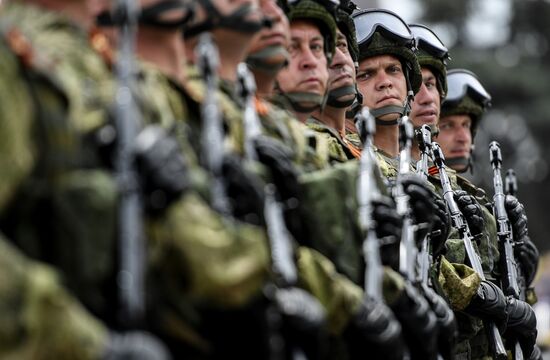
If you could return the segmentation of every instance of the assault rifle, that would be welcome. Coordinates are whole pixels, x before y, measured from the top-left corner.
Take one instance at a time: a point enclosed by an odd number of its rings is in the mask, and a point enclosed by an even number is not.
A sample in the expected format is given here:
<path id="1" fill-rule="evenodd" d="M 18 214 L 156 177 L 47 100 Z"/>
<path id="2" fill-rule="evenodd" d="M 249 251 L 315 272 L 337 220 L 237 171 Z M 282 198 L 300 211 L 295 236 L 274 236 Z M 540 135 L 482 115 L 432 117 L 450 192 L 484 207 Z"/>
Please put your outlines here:
<path id="1" fill-rule="evenodd" d="M 410 173 L 411 155 L 411 149 L 413 132 L 413 128 L 408 116 L 402 116 L 399 126 L 399 140 L 400 144 L 399 167 L 394 190 L 394 198 L 396 202 L 396 207 L 397 213 L 403 217 L 402 233 L 399 250 L 399 269 L 403 276 L 410 281 L 415 281 L 415 268 L 417 253 L 417 249 L 415 241 L 415 227 L 413 223 L 409 198 L 404 189 L 403 182 L 403 177 Z"/>
<path id="2" fill-rule="evenodd" d="M 294 260 L 294 251 L 290 235 L 285 223 L 282 206 L 276 199 L 277 189 L 273 183 L 268 183 L 264 189 L 264 214 L 271 251 L 272 263 L 272 270 L 276 277 L 275 282 L 274 294 L 279 310 L 284 315 L 297 316 L 306 321 L 313 327 L 320 326 L 324 318 L 324 312 L 318 302 L 296 286 L 298 279 L 298 273 Z M 258 155 L 254 142 L 261 134 L 261 125 L 256 111 L 255 100 L 256 85 L 253 76 L 245 63 L 240 63 L 237 69 L 240 94 L 245 105 L 244 118 L 244 141 L 246 159 L 258 161 Z M 307 360 L 307 355 L 300 343 L 296 343 L 296 339 L 282 339 L 272 325 L 269 323 L 271 336 L 270 343 L 270 359 L 281 359 L 280 346 L 273 346 L 274 340 L 284 341 L 288 347 L 287 351 L 293 360 Z M 299 308 L 300 314 L 294 314 Z"/>
<path id="3" fill-rule="evenodd" d="M 366 233 L 366 237 L 363 242 L 362 247 L 363 255 L 366 264 L 365 273 L 365 283 L 364 287 L 366 296 L 379 301 L 383 301 L 382 294 L 382 282 L 383 270 L 380 255 L 380 249 L 379 240 L 376 234 L 376 223 L 373 217 L 373 202 L 378 200 L 382 196 L 374 175 L 376 165 L 376 161 L 373 144 L 373 136 L 376 129 L 374 117 L 365 106 L 357 115 L 356 123 L 358 126 L 364 145 L 360 159 L 357 195 L 359 206 L 359 219 L 361 227 Z"/>
<path id="4" fill-rule="evenodd" d="M 203 159 L 206 169 L 213 175 L 212 194 L 212 207 L 227 217 L 231 215 L 231 209 L 227 197 L 223 179 L 222 167 L 224 156 L 224 137 L 221 114 L 218 104 L 218 78 L 217 73 L 219 65 L 219 56 L 217 48 L 212 39 L 210 33 L 203 33 L 200 37 L 195 50 L 196 52 L 197 64 L 201 74 L 206 84 L 206 95 L 201 105 L 201 113 L 203 125 L 201 144 Z"/>
<path id="5" fill-rule="evenodd" d="M 418 145 L 420 149 L 421 155 L 420 159 L 417 163 L 417 174 L 427 182 L 428 176 L 428 161 L 431 156 L 431 130 L 428 125 L 424 125 L 416 132 Z M 432 261 L 430 253 L 430 235 L 428 232 L 421 241 L 420 250 L 418 257 L 418 280 L 424 285 L 429 286 L 429 271 Z"/>
<path id="6" fill-rule="evenodd" d="M 268 184 L 265 188 L 264 192 L 265 196 L 264 213 L 271 249 L 273 271 L 282 281 L 284 286 L 291 285 L 295 285 L 297 281 L 297 272 L 296 267 L 293 261 L 294 255 L 291 241 L 289 237 L 289 232 L 285 224 L 281 205 L 275 198 L 276 192 L 276 188 L 274 184 Z M 245 106 L 244 119 L 244 139 L 245 155 L 247 159 L 257 161 L 258 157 L 254 144 L 254 140 L 261 135 L 261 127 L 254 101 L 256 89 L 255 82 L 253 76 L 248 69 L 246 63 L 240 63 L 237 69 L 241 96 L 244 101 Z"/>
<path id="7" fill-rule="evenodd" d="M 518 268 L 515 260 L 513 248 L 514 242 L 512 228 L 505 207 L 505 195 L 503 189 L 501 170 L 502 157 L 499 143 L 495 141 L 490 143 L 490 159 L 493 170 L 493 182 L 494 186 L 493 209 L 497 225 L 497 232 L 500 255 L 501 268 L 503 272 L 501 280 L 502 284 L 502 288 L 505 295 L 520 299 L 520 288 L 518 282 Z M 522 350 L 518 342 L 514 341 L 512 346 L 513 356 L 515 360 L 524 358 Z"/>
<path id="8" fill-rule="evenodd" d="M 437 166 L 443 191 L 443 196 L 452 220 L 453 225 L 458 231 L 460 236 L 463 241 L 470 264 L 474 270 L 482 280 L 486 279 L 479 256 L 473 246 L 471 233 L 468 224 L 455 201 L 449 178 L 444 167 L 444 155 L 438 143 L 434 142 L 432 145 L 432 149 L 435 165 Z M 507 359 L 507 355 L 502 338 L 494 322 L 486 321 L 484 324 L 488 332 L 488 337 L 492 347 L 493 355 L 496 360 L 503 360 Z"/>
<path id="9" fill-rule="evenodd" d="M 513 169 L 508 169 L 506 173 L 505 180 L 505 186 L 506 194 L 514 196 L 518 197 L 517 196 L 518 187 L 515 172 Z"/>
<path id="10" fill-rule="evenodd" d="M 116 22 L 120 27 L 118 59 L 115 68 L 117 83 L 115 98 L 115 124 L 117 132 L 117 139 L 114 166 L 120 192 L 118 237 L 119 241 L 119 270 L 117 275 L 119 304 L 119 323 L 126 328 L 139 328 L 143 323 L 145 311 L 145 289 L 144 262 L 145 254 L 144 233 L 142 225 L 142 218 L 143 204 L 135 162 L 134 142 L 142 124 L 134 95 L 135 66 L 134 47 L 138 15 L 137 0 L 117 0 L 114 16 Z"/>

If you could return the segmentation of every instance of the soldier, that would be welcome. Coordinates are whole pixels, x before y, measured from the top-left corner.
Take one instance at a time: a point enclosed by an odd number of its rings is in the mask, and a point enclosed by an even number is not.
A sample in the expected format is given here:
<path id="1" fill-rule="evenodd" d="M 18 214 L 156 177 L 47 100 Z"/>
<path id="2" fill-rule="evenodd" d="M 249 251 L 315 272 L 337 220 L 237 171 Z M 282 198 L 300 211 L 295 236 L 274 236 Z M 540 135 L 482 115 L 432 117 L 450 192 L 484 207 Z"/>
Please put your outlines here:
<path id="1" fill-rule="evenodd" d="M 289 7 L 287 15 L 289 19 L 291 32 L 289 50 L 290 57 L 288 65 L 278 73 L 276 87 L 278 96 L 277 100 L 285 107 L 293 112 L 298 120 L 305 122 L 314 110 L 320 108 L 324 103 L 328 79 L 328 66 L 334 54 L 336 26 L 334 16 L 331 12 L 336 11 L 336 4 L 328 5 L 332 9 L 328 9 L 319 3 L 309 0 L 302 0 Z"/>
<path id="2" fill-rule="evenodd" d="M 42 129 L 30 136 L 28 131 L 17 132 L 30 144 L 15 142 L 26 149 L 23 166 L 6 189 L 12 188 L 14 196 L 6 201 L 2 218 L 2 228 L 12 241 L 33 257 L 50 262 L 63 274 L 68 286 L 91 311 L 111 327 L 124 327 L 116 313 L 115 275 L 116 219 L 117 190 L 110 162 L 112 154 L 108 113 L 113 97 L 113 81 L 107 60 L 99 55 L 110 55 L 105 38 L 94 32 L 90 48 L 86 32 L 60 15 L 27 5 L 8 4 L 3 10 L 2 22 L 14 37 L 8 42 L 16 56 L 6 57 L 8 74 L 29 74 L 28 78 L 13 77 L 23 83 L 16 88 L 32 90 L 16 98 L 28 102 L 23 111 L 10 111 L 9 106 L 20 105 L 8 96 L 3 96 L 2 115 L 19 114 L 21 126 Z M 241 310 L 261 296 L 261 289 L 268 275 L 267 242 L 262 229 L 241 223 L 226 222 L 195 192 L 187 190 L 188 176 L 193 179 L 197 172 L 188 173 L 175 142 L 147 131 L 136 144 L 147 221 L 149 260 L 148 275 L 156 275 L 148 293 L 150 322 L 146 325 L 168 340 L 176 339 L 177 345 L 170 350 L 182 350 L 181 344 L 191 343 L 203 353 L 214 353 L 215 334 L 205 339 L 188 331 L 184 319 L 193 319 L 189 304 L 209 304 L 228 317 L 235 316 L 243 323 L 257 314 Z M 146 358 L 164 358 L 164 354 L 140 333 L 138 337 L 112 334 L 92 320 L 81 326 L 92 335 L 84 357 L 103 352 L 110 357 L 137 353 Z M 174 124 L 174 117 L 150 118 L 143 116 L 144 122 L 170 120 L 166 127 Z M 151 114 L 150 104 L 142 103 L 144 114 Z M 210 311 L 210 321 L 218 323 L 220 319 Z M 9 160 L 14 152 L 6 150 L 3 154 Z M 212 266 L 204 267 L 204 259 L 210 259 Z M 79 328 L 73 327 L 74 336 L 85 336 L 76 332 Z M 202 232 L 211 234 L 206 242 Z M 204 184 L 204 176 L 197 181 Z M 86 317 L 76 311 L 75 316 Z M 60 352 L 74 351 L 61 348 Z M 44 354 L 55 356 L 53 351 Z M 11 87 L 18 81 L 10 81 Z M 74 347 L 74 341 L 66 344 Z"/>
<path id="3" fill-rule="evenodd" d="M 393 181 L 397 174 L 399 143 L 398 119 L 408 112 L 412 97 L 422 85 L 421 71 L 415 55 L 412 51 L 413 38 L 408 27 L 397 15 L 385 10 L 374 9 L 357 12 L 353 15 L 357 32 L 359 48 L 359 68 L 357 78 L 359 90 L 363 95 L 363 105 L 368 106 L 376 118 L 377 130 L 374 142 L 382 171 L 385 176 Z M 403 188 L 407 190 L 411 199 L 418 198 L 435 216 L 425 218 L 423 212 L 416 209 L 413 202 L 413 216 L 417 223 L 425 222 L 439 230 L 439 235 L 432 234 L 433 257 L 435 264 L 448 233 L 448 222 L 444 204 L 435 208 L 436 198 L 426 183 L 411 177 L 403 177 Z M 426 287 L 421 288 L 438 317 L 442 333 L 439 343 L 441 354 L 447 358 L 452 358 L 454 324 L 452 316 L 444 302 L 434 291 Z M 396 261 L 398 257 L 395 252 L 389 256 L 392 266 L 397 267 Z M 416 232 L 417 239 L 422 239 L 426 233 Z M 409 332 L 409 341 L 414 341 Z M 412 326 L 408 331 L 415 332 Z M 408 281 L 415 280 L 409 277 Z"/>
<path id="4" fill-rule="evenodd" d="M 89 9 L 96 8 L 86 1 L 72 2 L 69 7 L 65 1 L 57 1 L 46 4 L 29 1 L 24 3 L 9 2 L 2 6 L 0 49 L 2 61 L 1 73 L 3 78 L 0 119 L 2 134 L 6 139 L 0 162 L 11 171 L 3 179 L 1 230 L 7 239 L 33 258 L 55 265 L 55 270 L 27 259 L 6 244 L 2 243 L 3 265 L 11 265 L 9 271 L 2 271 L 12 282 L 13 287 L 3 289 L 3 316 L 10 316 L 3 331 L 2 357 L 25 358 L 64 358 L 89 359 L 125 357 L 166 359 L 166 350 L 152 336 L 140 332 L 116 333 L 110 330 L 115 322 L 109 311 L 114 311 L 108 289 L 114 282 L 112 270 L 112 236 L 116 188 L 110 172 L 97 165 L 98 152 L 90 151 L 90 139 L 82 135 L 101 122 L 107 108 L 106 101 L 112 94 L 112 79 L 110 70 L 88 42 L 88 34 L 95 16 Z M 64 283 L 84 307 L 69 296 L 67 291 L 61 288 L 56 272 L 60 273 Z M 100 319 L 93 319 L 88 310 Z"/>
<path id="5" fill-rule="evenodd" d="M 285 15 L 283 9 L 273 0 L 260 0 L 260 7 L 263 14 L 267 16 L 271 23 L 270 27 L 263 28 L 256 36 L 251 46 L 246 61 L 256 81 L 256 110 L 266 133 L 273 137 L 280 139 L 292 152 L 292 158 L 295 165 L 307 172 L 324 168 L 328 165 L 328 155 L 326 149 L 326 142 L 303 124 L 298 121 L 293 114 L 273 104 L 271 100 L 275 94 L 275 83 L 278 72 L 287 64 L 289 55 L 287 49 L 290 35 L 288 19 Z"/>
<path id="6" fill-rule="evenodd" d="M 432 133 L 436 137 L 438 132 L 437 127 L 441 106 L 441 102 L 447 92 L 447 83 L 446 79 L 447 69 L 447 63 L 450 58 L 448 50 L 435 34 L 428 27 L 418 24 L 410 24 L 409 27 L 417 42 L 417 48 L 416 53 L 422 74 L 422 84 L 412 104 L 410 116 L 411 121 L 415 129 L 419 129 L 423 125 L 428 125 L 432 129 Z M 413 159 L 418 160 L 420 157 L 420 151 L 415 137 L 412 148 L 412 153 Z"/>
<path id="7" fill-rule="evenodd" d="M 355 72 L 357 65 L 358 48 L 355 38 L 355 28 L 350 14 L 356 7 L 352 2 L 341 5 L 337 13 L 337 29 L 335 53 L 329 68 L 329 84 L 326 105 L 321 109 L 317 109 L 308 121 L 308 126 L 326 137 L 329 142 L 329 152 L 333 161 L 345 161 L 360 157 L 362 145 L 358 135 L 354 137 L 346 133 L 346 115 L 348 108 L 357 100 L 357 89 L 355 81 Z"/>
<path id="8" fill-rule="evenodd" d="M 473 148 L 473 140 L 483 114 L 492 99 L 474 74 L 467 70 L 455 69 L 448 72 L 449 92 L 441 107 L 441 117 L 439 121 L 440 133 L 438 140 L 446 157 L 446 161 L 453 170 L 464 173 L 471 165 L 471 152 Z M 461 176 L 457 175 L 455 196 L 470 225 L 470 229 L 478 236 L 478 246 L 486 276 L 493 281 L 497 281 L 501 272 L 496 261 L 500 255 L 498 249 L 495 218 L 489 209 L 490 203 L 484 190 L 479 188 Z M 505 204 L 512 226 L 515 238 L 521 239 L 522 245 L 515 247 L 515 253 L 525 277 L 527 288 L 533 280 L 538 260 L 538 252 L 528 235 L 526 216 L 523 207 L 514 196 L 507 196 Z M 533 349 L 533 323 L 536 322 L 530 308 L 520 300 L 507 303 L 508 322 L 510 327 L 507 331 L 508 336 L 522 330 L 524 336 L 523 345 L 525 357 L 536 359 L 541 355 L 537 348 Z M 472 358 L 480 358 L 487 353 L 486 339 L 482 332 L 470 340 Z M 534 297 L 532 292 L 528 291 L 527 301 Z M 450 258 L 453 251 L 449 251 Z M 514 315 L 519 317 L 513 320 Z"/>
<path id="9" fill-rule="evenodd" d="M 306 287 L 319 297 L 329 312 L 329 329 L 340 334 L 344 328 L 349 328 L 351 332 L 359 333 L 363 331 L 365 326 L 373 326 L 372 320 L 367 324 L 363 324 L 361 314 L 365 311 L 361 304 L 361 294 L 360 289 L 354 286 L 347 280 L 336 274 L 328 261 L 318 254 L 304 249 L 298 249 L 297 257 L 300 276 L 300 286 Z M 224 325 L 230 325 L 229 310 L 220 318 L 226 320 L 214 326 L 209 323 L 198 324 L 201 328 L 223 334 Z M 231 342 L 231 335 L 225 334 L 225 343 L 213 343 L 213 346 L 223 346 Z M 227 352 L 227 348 L 216 348 L 214 354 Z M 230 34 L 217 31 L 218 35 L 226 39 Z M 201 95 L 197 92 L 197 86 L 191 89 L 193 96 Z M 250 329 L 260 335 L 263 331 L 258 331 L 256 327 L 251 326 Z M 359 312 L 357 320 L 353 320 L 349 317 Z M 245 313 L 241 313 L 239 321 L 243 322 Z M 235 348 L 239 346 L 237 339 L 233 339 Z M 221 298 L 216 302 L 222 302 L 228 300 Z M 237 148 L 242 148 L 242 144 L 237 143 Z M 189 89 L 189 82 L 184 85 Z M 225 50 L 222 46 L 220 50 Z M 228 106 L 229 102 L 224 105 Z"/>

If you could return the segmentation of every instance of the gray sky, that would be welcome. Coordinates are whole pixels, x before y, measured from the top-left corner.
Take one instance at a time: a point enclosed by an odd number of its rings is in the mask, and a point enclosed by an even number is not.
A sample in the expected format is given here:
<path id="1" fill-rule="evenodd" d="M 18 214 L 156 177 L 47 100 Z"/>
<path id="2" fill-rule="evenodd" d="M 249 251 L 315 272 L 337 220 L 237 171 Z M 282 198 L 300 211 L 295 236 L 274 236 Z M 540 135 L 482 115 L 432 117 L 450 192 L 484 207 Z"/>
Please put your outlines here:
<path id="1" fill-rule="evenodd" d="M 473 4 L 475 7 L 474 14 L 468 23 L 467 31 L 468 31 L 469 42 L 474 46 L 483 46 L 503 44 L 508 35 L 508 27 L 507 25 L 511 15 L 511 0 L 479 0 Z M 422 8 L 417 0 L 357 0 L 358 7 L 365 8 L 377 6 L 388 9 L 396 13 L 404 19 L 407 23 L 417 22 L 422 13 Z M 433 28 L 442 39 L 445 44 L 450 48 L 453 44 L 455 40 L 453 35 L 443 28 Z"/>

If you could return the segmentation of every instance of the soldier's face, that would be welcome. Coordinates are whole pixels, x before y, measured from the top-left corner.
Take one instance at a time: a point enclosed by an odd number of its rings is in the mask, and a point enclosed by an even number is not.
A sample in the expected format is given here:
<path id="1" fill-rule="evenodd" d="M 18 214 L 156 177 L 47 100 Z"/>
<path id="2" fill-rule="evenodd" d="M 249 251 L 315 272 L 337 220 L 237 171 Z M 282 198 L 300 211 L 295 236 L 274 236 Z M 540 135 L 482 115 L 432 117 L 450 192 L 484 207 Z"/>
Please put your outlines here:
<path id="1" fill-rule="evenodd" d="M 291 25 L 291 39 L 288 51 L 290 55 L 290 60 L 288 66 L 279 72 L 277 79 L 280 87 L 283 92 L 302 92 L 313 93 L 319 95 L 324 95 L 327 88 L 328 77 L 327 60 L 324 51 L 324 39 L 318 28 L 310 22 L 300 20 L 294 21 Z"/>
<path id="2" fill-rule="evenodd" d="M 249 52 L 254 53 L 264 49 L 269 46 L 280 46 L 286 48 L 288 47 L 290 40 L 290 28 L 288 20 L 284 13 L 275 0 L 260 0 L 260 8 L 262 13 L 272 21 L 272 26 L 264 28 L 257 34 Z M 277 54 L 277 58 L 271 60 L 275 63 L 286 61 L 286 57 L 281 54 Z"/>
<path id="3" fill-rule="evenodd" d="M 403 106 L 407 92 L 406 82 L 402 65 L 398 58 L 391 55 L 380 55 L 361 60 L 357 74 L 357 80 L 358 88 L 363 96 L 363 104 L 371 109 L 376 109 L 390 105 Z M 394 120 L 400 115 L 396 114 L 386 114 L 379 119 L 388 121 Z"/>
<path id="4" fill-rule="evenodd" d="M 329 90 L 337 89 L 338 88 L 355 84 L 355 65 L 348 48 L 347 40 L 344 34 L 338 30 L 337 34 L 336 51 L 329 69 Z M 356 95 L 347 95 L 339 100 L 343 101 L 351 99 Z"/>
<path id="5" fill-rule="evenodd" d="M 472 138 L 471 129 L 472 121 L 469 115 L 453 115 L 442 117 L 439 122 L 439 129 L 440 131 L 437 140 L 443 151 L 445 158 L 455 158 L 462 157 L 469 158 L 472 145 Z M 457 165 L 457 167 L 452 168 L 458 171 L 465 170 L 466 165 Z"/>
<path id="6" fill-rule="evenodd" d="M 410 118 L 414 127 L 420 127 L 425 124 L 433 128 L 436 126 L 440 112 L 440 95 L 437 86 L 437 78 L 429 68 L 422 68 L 422 84 L 420 90 L 416 95 L 411 109 Z"/>

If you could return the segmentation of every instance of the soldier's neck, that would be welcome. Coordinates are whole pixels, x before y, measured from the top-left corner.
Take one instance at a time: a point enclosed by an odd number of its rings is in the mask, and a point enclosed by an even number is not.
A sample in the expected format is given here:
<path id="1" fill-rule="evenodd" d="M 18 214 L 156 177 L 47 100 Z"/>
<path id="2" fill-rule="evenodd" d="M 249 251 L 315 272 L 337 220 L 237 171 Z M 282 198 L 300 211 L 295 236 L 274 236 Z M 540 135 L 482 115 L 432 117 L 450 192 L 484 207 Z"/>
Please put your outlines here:
<path id="1" fill-rule="evenodd" d="M 220 78 L 227 81 L 234 82 L 237 80 L 237 66 L 246 59 L 252 38 L 250 37 L 227 35 L 227 30 L 214 30 L 213 33 L 218 48 L 220 61 L 220 66 L 218 74 Z"/>
<path id="2" fill-rule="evenodd" d="M 138 55 L 141 59 L 154 65 L 164 74 L 174 79 L 183 79 L 185 55 L 185 49 L 181 41 L 181 36 L 179 32 L 168 33 L 165 31 L 141 27 L 138 32 L 137 45 L 137 51 Z"/>
<path id="3" fill-rule="evenodd" d="M 399 153 L 399 142 L 398 138 L 399 134 L 399 130 L 398 125 L 386 125 L 382 126 L 378 125 L 376 127 L 376 132 L 374 136 L 374 145 L 378 148 L 382 150 L 386 153 L 393 158 L 397 157 Z"/>
<path id="4" fill-rule="evenodd" d="M 274 92 L 275 82 L 276 76 L 271 75 L 261 71 L 253 71 L 253 73 L 256 83 L 257 92 L 257 96 L 262 99 L 267 99 L 271 98 Z"/>
<path id="5" fill-rule="evenodd" d="M 304 113 L 296 112 L 294 111 L 293 113 L 294 115 L 300 122 L 305 123 L 307 120 L 311 115 L 311 113 L 307 112 L 308 113 Z"/>
<path id="6" fill-rule="evenodd" d="M 327 106 L 322 110 L 318 110 L 312 115 L 316 118 L 322 122 L 326 125 L 336 130 L 341 134 L 345 134 L 345 122 L 346 108 L 338 108 Z"/>

